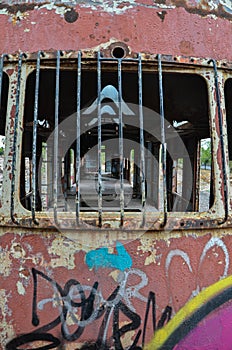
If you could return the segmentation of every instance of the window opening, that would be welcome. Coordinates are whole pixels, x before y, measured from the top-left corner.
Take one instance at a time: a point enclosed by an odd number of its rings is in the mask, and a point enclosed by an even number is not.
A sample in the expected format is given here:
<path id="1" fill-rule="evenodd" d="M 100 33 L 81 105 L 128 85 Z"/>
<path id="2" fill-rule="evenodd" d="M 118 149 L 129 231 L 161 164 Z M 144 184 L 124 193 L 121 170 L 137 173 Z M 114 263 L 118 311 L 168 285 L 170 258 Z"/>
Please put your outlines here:
<path id="1" fill-rule="evenodd" d="M 212 139 L 208 138 L 206 139 L 202 139 L 200 145 L 200 181 L 199 202 L 199 211 L 207 211 L 209 208 L 212 201 L 212 198 L 210 198 L 210 193 L 212 193 L 211 187 L 212 181 L 212 157 L 211 140 Z"/>
<path id="2" fill-rule="evenodd" d="M 37 59 L 37 69 L 27 77 L 24 117 L 24 125 L 20 197 L 23 205 L 30 210 L 46 211 L 53 210 L 56 221 L 58 221 L 57 213 L 61 211 L 76 211 L 77 223 L 80 211 L 98 211 L 100 227 L 102 223 L 102 211 L 119 212 L 122 226 L 125 211 L 137 211 L 143 214 L 147 211 L 205 211 L 199 203 L 200 194 L 201 148 L 202 140 L 210 138 L 208 109 L 207 86 L 203 78 L 195 74 L 162 72 L 162 67 L 145 70 L 140 56 L 125 63 L 123 59 L 103 59 L 99 53 L 97 62 L 88 69 L 88 65 L 81 62 L 81 56 L 79 52 L 76 64 L 67 64 L 58 53 L 55 68 L 44 68 Z M 31 196 L 25 183 L 25 159 L 32 164 L 32 174 L 35 200 L 25 200 L 25 196 Z M 213 188 L 210 188 L 207 209 L 213 202 Z M 158 119 L 149 112 L 158 113 Z M 183 152 L 183 144 L 188 153 Z M 188 178 L 194 178 L 191 183 Z"/>

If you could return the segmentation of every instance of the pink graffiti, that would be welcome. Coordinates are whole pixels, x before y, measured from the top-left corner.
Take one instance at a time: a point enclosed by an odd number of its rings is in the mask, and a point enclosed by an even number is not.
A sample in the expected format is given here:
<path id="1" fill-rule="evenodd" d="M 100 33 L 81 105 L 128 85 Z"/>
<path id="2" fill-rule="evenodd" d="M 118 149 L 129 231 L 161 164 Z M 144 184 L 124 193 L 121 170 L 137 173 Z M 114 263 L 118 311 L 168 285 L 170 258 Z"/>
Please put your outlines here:
<path id="1" fill-rule="evenodd" d="M 218 308 L 203 319 L 187 336 L 176 345 L 174 349 L 177 350 L 227 350 L 231 349 L 232 345 L 232 301 L 228 301 L 228 302 Z"/>

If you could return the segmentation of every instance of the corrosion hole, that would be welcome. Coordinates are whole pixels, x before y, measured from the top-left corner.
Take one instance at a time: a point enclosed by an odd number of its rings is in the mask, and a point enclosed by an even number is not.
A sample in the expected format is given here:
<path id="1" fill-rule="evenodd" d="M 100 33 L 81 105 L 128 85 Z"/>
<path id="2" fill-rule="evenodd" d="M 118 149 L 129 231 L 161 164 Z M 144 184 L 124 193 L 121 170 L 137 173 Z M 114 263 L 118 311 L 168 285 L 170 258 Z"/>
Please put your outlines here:
<path id="1" fill-rule="evenodd" d="M 125 49 L 119 46 L 117 47 L 116 47 L 112 50 L 111 55 L 112 53 L 112 57 L 119 59 L 125 57 L 126 51 L 125 53 Z"/>
<path id="2" fill-rule="evenodd" d="M 70 9 L 72 10 L 67 11 L 64 16 L 65 21 L 69 23 L 73 23 L 77 20 L 79 16 L 78 11 L 77 13 L 74 9 Z"/>
<path id="3" fill-rule="evenodd" d="M 180 222 L 180 226 L 183 227 L 184 226 L 184 222 Z"/>

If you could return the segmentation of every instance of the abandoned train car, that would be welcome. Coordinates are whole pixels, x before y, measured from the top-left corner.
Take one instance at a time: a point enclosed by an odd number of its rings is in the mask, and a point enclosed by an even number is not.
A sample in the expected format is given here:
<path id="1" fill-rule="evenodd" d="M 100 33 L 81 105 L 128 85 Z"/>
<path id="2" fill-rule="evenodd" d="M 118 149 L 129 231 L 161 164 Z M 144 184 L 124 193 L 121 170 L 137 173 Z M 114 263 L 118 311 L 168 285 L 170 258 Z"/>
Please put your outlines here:
<path id="1" fill-rule="evenodd" d="M 231 349 L 232 299 L 232 222 L 231 199 L 232 137 L 232 56 L 230 48 L 232 25 L 232 4 L 226 0 L 199 1 L 145 0 L 78 0 L 36 1 L 2 0 L 0 7 L 0 261 L 0 348 L 9 350 L 24 349 L 117 349 L 177 350 L 190 349 Z"/>

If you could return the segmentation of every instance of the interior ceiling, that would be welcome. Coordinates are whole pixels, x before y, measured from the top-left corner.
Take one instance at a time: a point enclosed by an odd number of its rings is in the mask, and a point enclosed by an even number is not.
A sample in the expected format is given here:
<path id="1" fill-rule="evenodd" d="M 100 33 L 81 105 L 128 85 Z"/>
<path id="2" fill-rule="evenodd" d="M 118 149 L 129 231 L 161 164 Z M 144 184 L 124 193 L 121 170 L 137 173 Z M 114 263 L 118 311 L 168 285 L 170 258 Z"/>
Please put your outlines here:
<path id="1" fill-rule="evenodd" d="M 185 121 L 189 123 L 181 127 L 179 129 L 182 134 L 197 133 L 199 137 L 208 137 L 209 133 L 207 88 L 204 79 L 198 75 L 179 73 L 163 73 L 163 85 L 165 117 L 172 125 L 174 120 L 178 122 Z M 54 127 L 55 101 L 55 70 L 48 69 L 40 71 L 39 110 L 39 114 L 38 119 L 47 121 L 49 125 L 48 131 L 50 132 Z M 76 98 L 77 82 L 76 71 L 60 71 L 59 112 L 59 122 L 76 112 Z M 157 73 L 146 73 L 143 73 L 143 105 L 149 109 L 159 112 L 159 99 L 158 78 Z M 123 72 L 122 77 L 122 84 L 123 88 L 122 95 L 123 99 L 129 107 L 133 103 L 132 109 L 138 116 L 138 81 L 137 72 Z M 81 98 L 81 108 L 88 107 L 97 99 L 97 71 L 84 71 L 82 75 Z M 25 111 L 24 116 L 26 123 L 25 127 L 28 129 L 32 128 L 34 101 L 35 71 L 27 79 Z M 117 90 L 117 72 L 102 72 L 102 89 L 109 84 L 113 85 Z M 103 125 L 102 130 L 104 137 L 104 132 L 108 134 L 117 131 L 117 123 L 114 122 L 107 126 Z M 125 133 L 137 135 L 139 131 L 131 126 L 125 129 Z M 82 116 L 86 122 L 90 122 L 93 115 L 89 116 Z M 128 116 L 123 116 L 126 125 Z M 41 133 L 47 131 L 40 127 Z M 157 128 L 161 128 L 158 124 L 153 126 Z M 132 126 L 133 124 L 133 119 L 129 119 Z M 159 124 L 159 117 L 156 122 Z M 97 114 L 95 111 L 95 120 Z M 93 134 L 96 133 L 93 129 Z"/>

